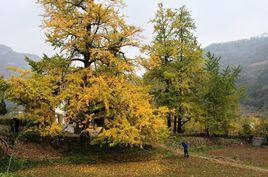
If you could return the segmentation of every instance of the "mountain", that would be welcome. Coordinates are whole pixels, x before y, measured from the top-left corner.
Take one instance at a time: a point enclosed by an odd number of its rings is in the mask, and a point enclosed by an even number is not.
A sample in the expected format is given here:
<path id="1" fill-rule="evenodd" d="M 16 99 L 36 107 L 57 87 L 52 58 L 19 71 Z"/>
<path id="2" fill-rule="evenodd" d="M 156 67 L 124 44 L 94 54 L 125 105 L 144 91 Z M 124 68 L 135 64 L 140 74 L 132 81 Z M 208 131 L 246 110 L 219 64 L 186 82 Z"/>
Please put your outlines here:
<path id="1" fill-rule="evenodd" d="M 221 56 L 221 66 L 224 67 L 229 66 L 241 66 L 242 70 L 238 83 L 240 85 L 246 86 L 247 90 L 247 96 L 241 102 L 247 109 L 251 108 L 255 111 L 262 112 L 268 112 L 268 35 L 265 34 L 258 37 L 253 37 L 249 39 L 228 42 L 224 43 L 212 44 L 204 49 L 213 53 L 217 56 Z"/>
<path id="2" fill-rule="evenodd" d="M 26 56 L 34 60 L 38 60 L 40 58 L 36 55 L 24 53 L 20 53 L 16 52 L 9 47 L 4 45 L 1 45 L 0 43 L 0 75 L 7 77 L 11 75 L 12 71 L 7 70 L 6 68 L 10 66 L 12 66 L 19 67 L 24 69 L 28 69 L 29 67 L 25 61 L 26 60 L 24 60 Z"/>

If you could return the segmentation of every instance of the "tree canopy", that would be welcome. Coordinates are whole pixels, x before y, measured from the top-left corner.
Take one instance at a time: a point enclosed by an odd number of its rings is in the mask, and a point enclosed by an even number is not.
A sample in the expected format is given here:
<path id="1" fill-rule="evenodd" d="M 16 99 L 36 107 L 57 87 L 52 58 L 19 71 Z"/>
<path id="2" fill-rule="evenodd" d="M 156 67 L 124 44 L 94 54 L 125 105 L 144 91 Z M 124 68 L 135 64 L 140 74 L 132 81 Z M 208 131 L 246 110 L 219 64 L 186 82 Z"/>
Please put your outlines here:
<path id="1" fill-rule="evenodd" d="M 77 1 L 69 0 L 59 0 L 55 1 L 49 0 L 38 0 L 44 6 L 45 10 L 43 26 L 47 31 L 46 35 L 47 37 L 47 41 L 51 43 L 54 47 L 59 48 L 64 52 L 65 52 L 70 60 L 83 62 L 85 67 L 93 67 L 92 64 L 96 68 L 116 69 L 118 71 L 130 70 L 130 61 L 124 53 L 122 49 L 123 47 L 134 46 L 132 47 L 138 46 L 139 42 L 138 38 L 138 34 L 141 30 L 135 26 L 126 24 L 124 17 L 120 12 L 120 8 L 123 8 L 123 2 L 116 0 L 101 1 L 87 0 L 81 0 Z"/>
<path id="2" fill-rule="evenodd" d="M 178 119 L 178 132 L 182 132 L 182 125 L 194 117 L 200 116 L 201 112 L 200 95 L 202 91 L 202 80 L 204 80 L 203 68 L 205 61 L 203 57 L 203 52 L 198 43 L 195 36 L 194 37 L 195 26 L 194 22 L 185 6 L 175 10 L 169 9 L 165 9 L 162 4 L 159 4 L 158 10 L 155 18 L 151 21 L 154 25 L 154 31 L 155 37 L 151 44 L 144 47 L 144 51 L 149 57 L 142 62 L 147 71 L 144 77 L 146 82 L 151 86 L 151 93 L 154 95 L 156 106 L 166 106 L 171 109 L 175 109 L 174 126 L 174 131 L 176 131 L 177 124 L 176 120 Z"/>
<path id="3" fill-rule="evenodd" d="M 214 133 L 225 132 L 223 133 L 228 134 L 228 129 L 229 131 L 231 121 L 236 117 L 236 113 L 238 108 L 239 99 L 242 93 L 242 88 L 237 89 L 236 82 L 238 78 L 239 74 L 241 70 L 240 67 L 227 67 L 221 70 L 219 62 L 221 57 L 215 57 L 213 54 L 209 53 L 207 55 L 206 71 L 207 70 L 209 78 L 208 86 L 208 91 L 204 98 L 205 98 L 205 102 L 206 106 L 207 114 L 205 117 L 205 127 L 209 136 L 209 132 Z"/>

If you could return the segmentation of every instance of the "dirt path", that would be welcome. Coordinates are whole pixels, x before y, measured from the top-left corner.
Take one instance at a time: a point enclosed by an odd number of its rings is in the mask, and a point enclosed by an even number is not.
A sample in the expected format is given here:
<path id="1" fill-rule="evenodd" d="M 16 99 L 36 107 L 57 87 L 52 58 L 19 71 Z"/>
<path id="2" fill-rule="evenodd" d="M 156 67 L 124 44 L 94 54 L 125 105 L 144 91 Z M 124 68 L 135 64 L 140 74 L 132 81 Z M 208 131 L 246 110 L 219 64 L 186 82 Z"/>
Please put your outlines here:
<path id="1" fill-rule="evenodd" d="M 190 156 L 196 158 L 200 158 L 209 161 L 224 165 L 235 167 L 242 169 L 252 170 L 260 172 L 267 173 L 268 175 L 268 169 L 263 168 L 259 167 L 246 165 L 237 163 L 234 161 L 229 161 L 225 159 L 221 159 L 209 157 L 204 156 L 195 154 L 190 154 Z M 164 145 L 157 145 L 160 147 L 166 150 L 175 154 L 183 154 L 183 152 L 179 150 L 175 150 L 174 148 L 168 147 Z"/>

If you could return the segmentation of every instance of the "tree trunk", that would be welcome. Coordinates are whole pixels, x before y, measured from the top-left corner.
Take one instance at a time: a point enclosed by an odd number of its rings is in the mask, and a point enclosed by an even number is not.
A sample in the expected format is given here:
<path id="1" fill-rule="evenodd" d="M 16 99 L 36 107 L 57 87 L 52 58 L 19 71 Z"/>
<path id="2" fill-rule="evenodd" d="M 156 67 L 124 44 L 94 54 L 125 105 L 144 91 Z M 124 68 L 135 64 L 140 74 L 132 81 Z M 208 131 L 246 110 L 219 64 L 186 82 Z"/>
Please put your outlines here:
<path id="1" fill-rule="evenodd" d="M 170 113 L 167 117 L 167 124 L 168 128 L 171 128 L 171 117 Z"/>
<path id="2" fill-rule="evenodd" d="M 180 117 L 178 117 L 178 126 L 177 124 L 178 128 L 177 126 L 177 132 L 180 133 L 178 134 L 183 133 L 182 126 L 183 125 L 182 122 L 182 118 Z"/>
<path id="3" fill-rule="evenodd" d="M 206 131 L 205 136 L 208 137 L 210 136 L 209 132 L 209 128 L 206 128 Z"/>
<path id="4" fill-rule="evenodd" d="M 182 123 L 183 117 L 182 116 L 183 114 L 183 110 L 181 106 L 179 109 L 178 123 L 177 127 L 178 125 L 177 132 L 179 133 L 183 133 L 182 127 L 183 125 L 183 121 Z"/>
<path id="5" fill-rule="evenodd" d="M 90 64 L 86 59 L 84 63 L 84 68 L 86 68 L 90 67 Z"/>
<path id="6" fill-rule="evenodd" d="M 177 116 L 174 116 L 174 127 L 173 132 L 176 133 L 177 129 Z"/>

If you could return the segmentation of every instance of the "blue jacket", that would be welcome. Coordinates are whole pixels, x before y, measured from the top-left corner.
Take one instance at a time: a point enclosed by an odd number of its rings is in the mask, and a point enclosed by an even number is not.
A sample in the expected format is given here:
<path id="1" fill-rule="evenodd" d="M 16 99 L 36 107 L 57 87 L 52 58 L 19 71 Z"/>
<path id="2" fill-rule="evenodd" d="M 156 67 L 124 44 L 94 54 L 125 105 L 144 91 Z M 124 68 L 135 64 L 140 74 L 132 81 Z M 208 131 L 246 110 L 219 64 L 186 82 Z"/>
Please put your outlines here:
<path id="1" fill-rule="evenodd" d="M 183 142 L 182 145 L 185 150 L 189 149 L 188 148 L 188 145 L 187 144 Z"/>

